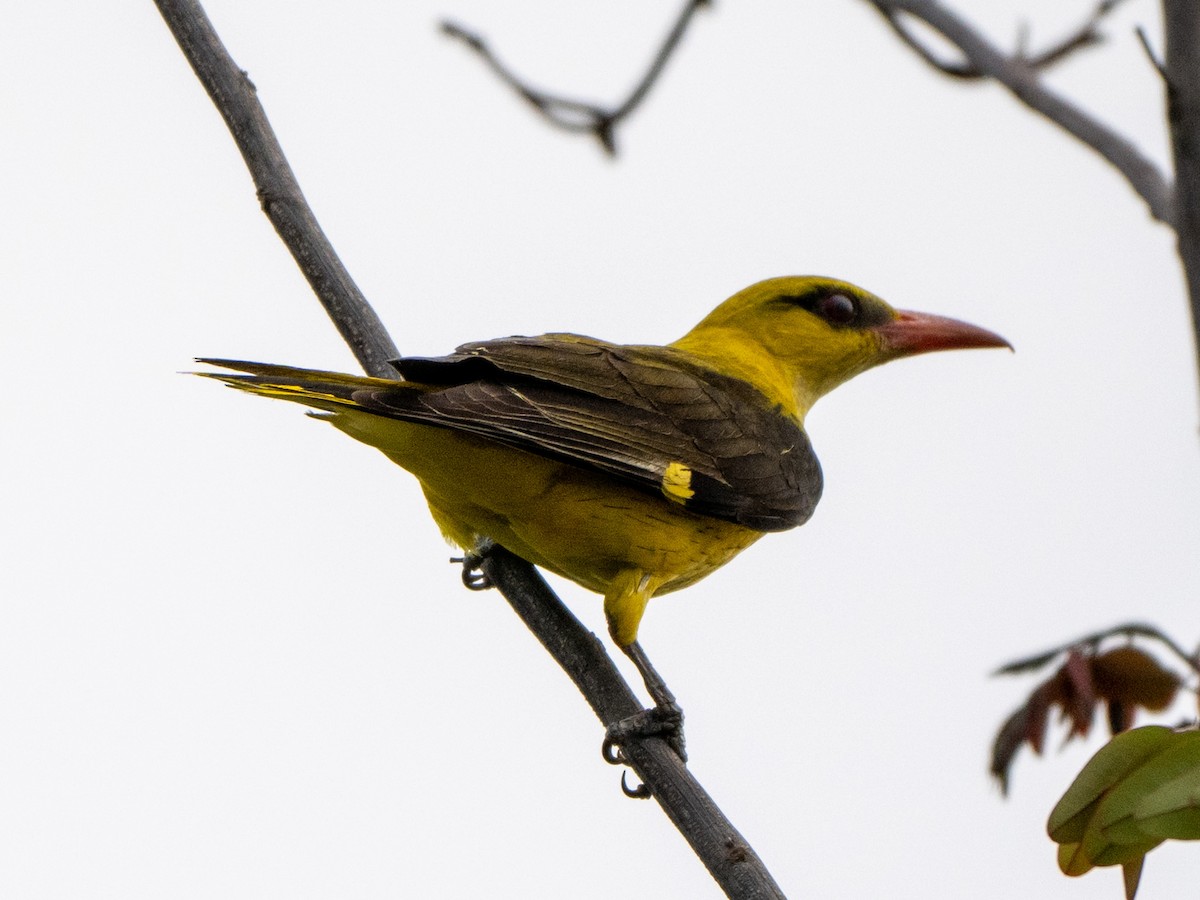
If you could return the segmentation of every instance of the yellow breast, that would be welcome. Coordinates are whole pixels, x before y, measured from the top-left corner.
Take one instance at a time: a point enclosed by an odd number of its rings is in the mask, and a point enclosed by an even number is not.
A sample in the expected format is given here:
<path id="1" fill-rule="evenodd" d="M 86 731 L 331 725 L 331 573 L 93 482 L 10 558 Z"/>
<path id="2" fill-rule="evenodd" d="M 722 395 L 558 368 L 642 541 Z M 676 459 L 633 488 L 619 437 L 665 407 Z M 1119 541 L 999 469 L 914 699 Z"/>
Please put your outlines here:
<path id="1" fill-rule="evenodd" d="M 653 583 L 649 596 L 685 587 L 715 570 L 763 534 L 744 526 L 691 513 L 677 503 L 629 488 L 597 473 L 451 431 L 413 425 L 422 448 L 420 453 L 407 453 L 404 448 L 382 448 L 392 460 L 414 474 L 421 483 L 434 518 L 445 535 L 456 544 L 469 549 L 486 536 L 525 559 L 602 594 L 608 594 L 613 583 L 624 572 L 636 571 Z"/>

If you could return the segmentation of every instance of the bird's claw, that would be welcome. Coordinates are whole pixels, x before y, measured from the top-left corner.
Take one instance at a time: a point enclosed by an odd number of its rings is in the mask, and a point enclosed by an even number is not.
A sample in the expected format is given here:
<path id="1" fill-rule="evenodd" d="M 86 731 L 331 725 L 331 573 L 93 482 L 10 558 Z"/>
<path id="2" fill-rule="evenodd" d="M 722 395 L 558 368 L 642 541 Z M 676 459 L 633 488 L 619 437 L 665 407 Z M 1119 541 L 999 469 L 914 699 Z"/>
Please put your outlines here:
<path id="1" fill-rule="evenodd" d="M 631 738 L 662 737 L 669 744 L 681 761 L 687 761 L 683 729 L 683 711 L 676 703 L 669 703 L 642 710 L 609 726 L 602 744 L 602 758 L 611 765 L 630 765 L 623 747 Z M 646 799 L 652 795 L 648 785 L 640 784 L 633 789 L 627 785 L 625 773 L 622 773 L 622 790 L 626 796 L 637 799 Z"/>
<path id="2" fill-rule="evenodd" d="M 625 796 L 631 799 L 648 799 L 652 797 L 652 793 L 650 789 L 646 784 L 642 783 L 633 788 L 629 787 L 626 778 L 626 773 L 622 771 L 621 780 L 621 789 Z"/>
<path id="3" fill-rule="evenodd" d="M 462 564 L 462 581 L 465 587 L 473 591 L 484 591 L 492 588 L 494 584 L 487 574 L 483 572 L 481 566 L 494 546 L 493 542 L 489 540 L 483 540 L 470 551 L 465 552 L 462 557 L 452 557 L 449 562 Z"/>
<path id="4" fill-rule="evenodd" d="M 602 758 L 611 765 L 630 765 L 624 752 L 614 736 L 609 732 L 602 743 Z M 627 781 L 627 773 L 623 771 L 621 775 L 621 789 L 624 795 L 632 799 L 648 799 L 653 795 L 650 789 L 645 783 L 641 783 L 631 789 Z"/>

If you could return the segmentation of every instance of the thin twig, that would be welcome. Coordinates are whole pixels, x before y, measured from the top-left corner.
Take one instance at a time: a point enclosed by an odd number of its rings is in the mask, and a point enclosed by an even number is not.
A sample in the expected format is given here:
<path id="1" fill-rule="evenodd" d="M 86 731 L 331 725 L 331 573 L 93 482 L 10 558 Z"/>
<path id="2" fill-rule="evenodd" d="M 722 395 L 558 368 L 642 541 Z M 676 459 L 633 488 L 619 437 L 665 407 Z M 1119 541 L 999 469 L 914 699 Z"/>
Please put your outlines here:
<path id="1" fill-rule="evenodd" d="M 594 135 L 608 155 L 616 155 L 615 128 L 640 105 L 664 69 L 668 61 L 677 48 L 691 21 L 700 8 L 710 5 L 711 0 L 685 0 L 683 7 L 643 77 L 624 101 L 614 108 L 606 108 L 598 104 L 560 96 L 530 86 L 502 62 L 481 36 L 459 24 L 448 21 L 441 22 L 442 33 L 461 41 L 484 60 L 497 77 L 528 103 L 550 124 L 565 131 Z"/>
<path id="2" fill-rule="evenodd" d="M 1139 24 L 1135 29 L 1135 34 L 1148 60 L 1163 80 L 1166 81 L 1167 77 L 1166 69 L 1164 64 L 1156 54 L 1151 45 L 1148 37 L 1143 27 Z"/>
<path id="3" fill-rule="evenodd" d="M 1082 647 L 1094 648 L 1102 642 L 1116 636 L 1147 638 L 1159 642 L 1173 653 L 1193 671 L 1200 675 L 1200 653 L 1189 653 L 1179 644 L 1155 626 L 1144 623 L 1130 622 L 1100 630 L 1040 653 L 1008 663 L 995 670 L 994 675 L 1018 674 L 1043 668 L 1059 656 L 1075 648 Z"/>
<path id="4" fill-rule="evenodd" d="M 1026 64 L 1037 70 L 1044 70 L 1064 60 L 1077 51 L 1104 43 L 1105 37 L 1099 28 L 1102 19 L 1125 0 L 1102 0 L 1093 11 L 1090 17 L 1073 32 L 1033 57 L 1022 56 Z"/>
<path id="5" fill-rule="evenodd" d="M 264 208 L 364 369 L 371 374 L 387 377 L 395 374 L 386 361 L 398 354 L 377 316 L 355 286 L 321 230 L 305 201 L 246 75 L 233 63 L 197 0 L 155 0 L 162 16 L 226 122 L 257 185 Z M 661 737 L 630 738 L 621 748 L 627 760 L 694 849 L 729 897 L 774 900 L 784 897 L 765 867 Z M 579 688 L 606 727 L 641 710 L 641 706 L 598 640 L 573 617 L 529 564 L 498 547 L 484 564 L 488 575 Z"/>
<path id="6" fill-rule="evenodd" d="M 1174 228 L 1176 220 L 1173 188 L 1154 163 L 1129 140 L 1053 91 L 1039 80 L 1037 67 L 1029 60 L 1003 53 L 957 15 L 935 0 L 867 0 L 893 29 L 921 58 L 939 71 L 957 77 L 968 77 L 950 69 L 917 40 L 900 20 L 905 15 L 921 21 L 939 33 L 964 55 L 966 71 L 1002 84 L 1020 101 L 1066 131 L 1099 154 L 1122 174 L 1133 189 L 1147 204 L 1152 217 Z M 1073 49 L 1051 54 L 1055 60 L 1089 42 L 1076 34 Z M 1096 21 L 1116 4 L 1103 2 L 1092 17 Z M 1053 50 L 1062 51 L 1069 40 Z"/>
<path id="7" fill-rule="evenodd" d="M 1103 43 L 1105 39 L 1099 28 L 1102 19 L 1124 0 L 1103 0 L 1086 20 L 1077 29 L 1039 53 L 1031 54 L 1027 51 L 1030 30 L 1027 22 L 1020 23 L 1013 59 L 1036 71 L 1045 70 L 1083 49 Z M 906 23 L 902 11 L 894 8 L 884 0 L 877 2 L 872 1 L 897 36 L 926 62 L 944 75 L 963 80 L 982 80 L 989 76 L 969 59 L 957 62 L 944 61 L 926 47 Z"/>

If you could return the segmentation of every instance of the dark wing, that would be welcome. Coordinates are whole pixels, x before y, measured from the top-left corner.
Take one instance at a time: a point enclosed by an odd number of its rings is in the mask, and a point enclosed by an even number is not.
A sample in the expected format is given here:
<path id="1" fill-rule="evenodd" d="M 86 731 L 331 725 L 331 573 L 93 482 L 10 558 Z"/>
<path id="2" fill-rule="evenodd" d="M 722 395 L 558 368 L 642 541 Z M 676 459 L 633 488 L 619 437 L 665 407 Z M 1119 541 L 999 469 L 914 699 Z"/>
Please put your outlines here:
<path id="1" fill-rule="evenodd" d="M 642 490 L 678 502 L 693 511 L 765 531 L 784 530 L 806 522 L 819 499 L 823 480 L 806 434 L 748 384 L 704 368 L 672 348 L 619 346 L 571 335 L 549 335 L 532 338 L 512 338 L 467 345 L 443 358 L 403 358 L 393 363 L 404 378 L 424 389 L 371 387 L 354 391 L 353 402 L 377 414 L 458 430 L 608 474 Z"/>

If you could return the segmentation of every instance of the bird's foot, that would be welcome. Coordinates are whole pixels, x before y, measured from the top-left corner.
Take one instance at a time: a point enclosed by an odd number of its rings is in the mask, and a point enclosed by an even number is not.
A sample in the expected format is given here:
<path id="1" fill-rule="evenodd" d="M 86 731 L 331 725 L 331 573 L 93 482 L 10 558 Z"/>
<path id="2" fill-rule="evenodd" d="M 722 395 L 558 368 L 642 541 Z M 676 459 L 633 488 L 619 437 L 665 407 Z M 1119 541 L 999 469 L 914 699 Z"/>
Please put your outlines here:
<path id="1" fill-rule="evenodd" d="M 452 557 L 449 562 L 462 564 L 462 579 L 464 586 L 473 591 L 481 591 L 490 589 L 494 586 L 492 581 L 482 570 L 482 565 L 496 544 L 492 540 L 484 538 L 480 540 L 472 550 L 465 552 L 462 557 Z"/>
<path id="2" fill-rule="evenodd" d="M 647 737 L 659 737 L 664 738 L 683 763 L 687 761 L 683 727 L 683 710 L 674 702 L 642 710 L 611 725 L 607 728 L 602 747 L 602 757 L 611 765 L 629 765 L 629 761 L 622 748 L 631 741 Z M 622 790 L 629 798 L 644 799 L 651 797 L 651 790 L 643 783 L 634 788 L 628 786 L 623 772 L 622 777 Z"/>

